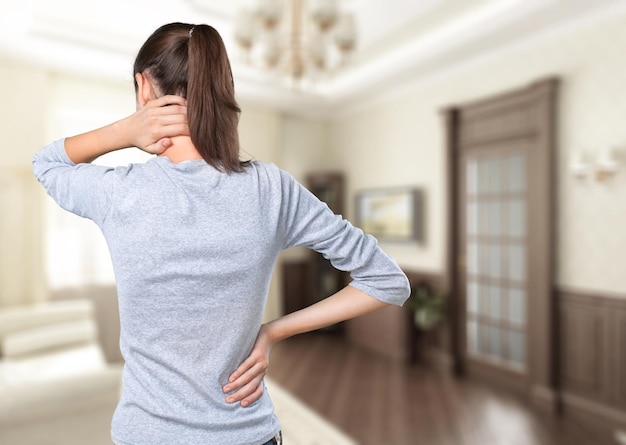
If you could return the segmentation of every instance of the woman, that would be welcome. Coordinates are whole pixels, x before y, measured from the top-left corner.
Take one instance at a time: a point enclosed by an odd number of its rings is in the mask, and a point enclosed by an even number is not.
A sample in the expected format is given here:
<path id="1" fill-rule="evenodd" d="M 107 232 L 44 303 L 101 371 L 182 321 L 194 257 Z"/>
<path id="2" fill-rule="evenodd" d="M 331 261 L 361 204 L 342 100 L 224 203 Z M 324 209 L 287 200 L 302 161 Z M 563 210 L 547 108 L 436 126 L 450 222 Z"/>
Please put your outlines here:
<path id="1" fill-rule="evenodd" d="M 380 250 L 375 239 L 340 218 L 288 174 L 274 165 L 260 162 L 240 162 L 237 129 L 239 115 L 228 58 L 220 36 L 211 26 L 171 23 L 156 30 L 140 49 L 134 65 L 137 112 L 122 120 L 90 132 L 53 142 L 34 157 L 34 173 L 59 206 L 96 222 L 107 240 L 115 271 L 121 322 L 120 348 L 124 358 L 123 391 L 112 421 L 111 437 L 117 445 L 267 444 L 280 442 L 280 425 L 263 385 L 272 346 L 280 340 L 370 312 L 390 304 L 402 305 L 409 295 L 408 281 L 396 263 Z M 317 304 L 262 325 L 262 316 L 274 264 L 280 251 L 292 246 L 305 246 L 326 255 L 338 269 L 351 272 L 352 284 Z M 113 168 L 88 164 L 106 152 L 133 146 L 157 155 L 146 163 Z"/>

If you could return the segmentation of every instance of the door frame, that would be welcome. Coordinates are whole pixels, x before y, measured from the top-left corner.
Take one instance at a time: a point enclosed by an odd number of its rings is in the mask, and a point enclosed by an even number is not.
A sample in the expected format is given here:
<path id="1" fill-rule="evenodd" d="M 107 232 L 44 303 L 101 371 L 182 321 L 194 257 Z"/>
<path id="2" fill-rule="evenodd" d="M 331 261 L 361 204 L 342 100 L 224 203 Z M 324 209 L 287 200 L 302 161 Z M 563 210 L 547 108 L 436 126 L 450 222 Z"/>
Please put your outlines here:
<path id="1" fill-rule="evenodd" d="M 538 181 L 537 186 L 549 191 L 543 200 L 528 210 L 534 216 L 528 220 L 531 236 L 530 249 L 541 248 L 544 254 L 533 259 L 534 278 L 528 293 L 527 384 L 523 389 L 535 404 L 552 412 L 559 410 L 558 391 L 558 325 L 555 294 L 556 244 L 555 230 L 556 212 L 556 180 L 555 168 L 557 135 L 557 95 L 560 81 L 556 76 L 536 81 L 527 86 L 481 100 L 446 107 L 442 111 L 444 122 L 446 145 L 446 169 L 448 189 L 447 214 L 446 279 L 449 298 L 450 333 L 450 352 L 455 373 L 459 375 L 469 374 L 464 354 L 465 330 L 459 273 L 459 253 L 461 248 L 459 232 L 460 216 L 460 181 L 459 160 L 461 156 L 461 126 L 473 117 L 516 106 L 528 112 L 523 116 L 533 135 L 532 154 L 529 158 L 528 169 L 533 171 L 533 181 Z M 499 383 L 519 391 L 520 387 L 512 380 L 503 379 Z M 483 376 L 491 379 L 495 377 L 486 370 Z"/>

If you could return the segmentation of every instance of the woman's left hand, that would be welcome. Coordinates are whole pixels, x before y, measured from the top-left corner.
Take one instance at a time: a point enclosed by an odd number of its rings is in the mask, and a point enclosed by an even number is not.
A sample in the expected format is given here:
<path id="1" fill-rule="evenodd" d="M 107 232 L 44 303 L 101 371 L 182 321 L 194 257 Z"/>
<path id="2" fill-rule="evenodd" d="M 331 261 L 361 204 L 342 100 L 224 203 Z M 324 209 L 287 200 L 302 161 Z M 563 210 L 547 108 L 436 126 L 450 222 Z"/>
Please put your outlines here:
<path id="1" fill-rule="evenodd" d="M 263 379 L 267 372 L 269 365 L 269 355 L 274 342 L 270 339 L 268 325 L 262 325 L 258 334 L 252 351 L 247 359 L 233 372 L 229 378 L 229 383 L 222 388 L 224 393 L 230 393 L 226 399 L 227 404 L 239 402 L 242 407 L 246 407 L 257 401 L 263 394 Z"/>

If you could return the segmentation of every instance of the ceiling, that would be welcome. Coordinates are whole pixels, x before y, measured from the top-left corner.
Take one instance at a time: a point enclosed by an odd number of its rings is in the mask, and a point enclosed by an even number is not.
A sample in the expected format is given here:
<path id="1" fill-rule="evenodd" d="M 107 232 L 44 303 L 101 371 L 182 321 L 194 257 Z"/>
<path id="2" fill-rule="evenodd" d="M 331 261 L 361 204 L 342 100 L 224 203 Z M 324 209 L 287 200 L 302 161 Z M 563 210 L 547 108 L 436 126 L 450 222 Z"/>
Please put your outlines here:
<path id="1" fill-rule="evenodd" d="M 221 33 L 230 55 L 239 100 L 269 104 L 282 110 L 323 115 L 368 100 L 374 96 L 512 44 L 584 20 L 626 10 L 626 0 L 340 0 L 341 8 L 354 12 L 357 18 L 358 44 L 349 63 L 327 77 L 304 89 L 296 89 L 277 82 L 275 75 L 250 67 L 244 63 L 233 38 L 233 19 L 240 9 L 251 4 L 251 0 L 3 0 L 0 9 L 0 57 L 21 59 L 53 69 L 99 78 L 130 82 L 132 78 L 132 64 L 136 51 L 150 33 L 160 25 L 174 21 L 211 24 Z"/>

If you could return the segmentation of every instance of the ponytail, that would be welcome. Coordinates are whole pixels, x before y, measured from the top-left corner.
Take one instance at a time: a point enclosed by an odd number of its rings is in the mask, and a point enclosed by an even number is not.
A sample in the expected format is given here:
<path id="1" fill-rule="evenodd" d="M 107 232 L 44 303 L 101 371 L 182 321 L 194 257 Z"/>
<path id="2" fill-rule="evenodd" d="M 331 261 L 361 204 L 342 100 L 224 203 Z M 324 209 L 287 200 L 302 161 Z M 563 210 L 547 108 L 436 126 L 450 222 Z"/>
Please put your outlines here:
<path id="1" fill-rule="evenodd" d="M 157 85 L 161 93 L 181 95 L 187 99 L 187 114 L 191 140 L 198 151 L 206 162 L 217 169 L 226 172 L 242 172 L 243 168 L 239 158 L 239 144 L 237 128 L 241 111 L 235 100 L 233 79 L 230 65 L 224 44 L 219 34 L 213 27 L 206 25 L 192 25 L 181 23 L 171 23 L 158 29 L 149 37 L 140 50 L 136 59 L 134 69 L 135 73 L 147 71 Z"/>
<path id="2" fill-rule="evenodd" d="M 226 171 L 242 171 L 239 159 L 239 145 L 237 129 L 240 110 L 234 98 L 234 87 L 231 68 L 222 39 L 214 28 L 207 25 L 199 25 L 190 29 L 188 50 L 189 58 L 187 96 L 187 110 L 191 140 L 205 160 L 216 168 Z"/>

